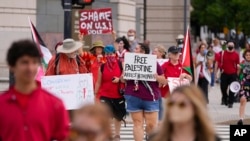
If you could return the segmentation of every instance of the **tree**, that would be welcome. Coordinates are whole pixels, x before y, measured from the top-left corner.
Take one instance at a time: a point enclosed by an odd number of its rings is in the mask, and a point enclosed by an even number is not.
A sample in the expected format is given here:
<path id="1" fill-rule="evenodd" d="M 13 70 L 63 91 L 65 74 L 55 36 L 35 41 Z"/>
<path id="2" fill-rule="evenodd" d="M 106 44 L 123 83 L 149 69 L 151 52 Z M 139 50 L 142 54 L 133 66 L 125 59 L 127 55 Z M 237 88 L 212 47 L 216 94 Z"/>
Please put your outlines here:
<path id="1" fill-rule="evenodd" d="M 244 31 L 244 33 L 249 35 L 250 33 L 250 19 L 249 21 L 250 15 L 250 10 L 249 6 L 250 4 L 250 0 L 191 0 L 191 4 L 194 10 L 192 11 L 191 16 L 191 23 L 197 26 L 208 25 L 209 29 L 216 33 L 222 31 L 223 27 L 227 27 L 230 29 L 234 28 L 238 31 Z"/>

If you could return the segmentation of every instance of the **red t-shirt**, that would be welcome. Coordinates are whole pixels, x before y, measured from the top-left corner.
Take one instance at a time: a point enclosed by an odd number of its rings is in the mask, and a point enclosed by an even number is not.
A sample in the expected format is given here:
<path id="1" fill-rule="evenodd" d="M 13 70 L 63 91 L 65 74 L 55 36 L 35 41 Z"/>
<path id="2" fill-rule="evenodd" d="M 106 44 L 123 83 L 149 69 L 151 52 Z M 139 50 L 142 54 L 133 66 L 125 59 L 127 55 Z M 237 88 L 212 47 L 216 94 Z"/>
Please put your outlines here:
<path id="1" fill-rule="evenodd" d="M 119 98 L 123 97 L 119 94 L 119 85 L 118 83 L 114 83 L 112 82 L 112 78 L 117 77 L 119 78 L 121 76 L 122 72 L 118 63 L 118 60 L 114 65 L 112 70 L 109 70 L 106 63 L 104 64 L 104 68 L 103 68 L 101 84 L 98 95 L 100 97 L 102 96 L 110 98 Z"/>
<path id="2" fill-rule="evenodd" d="M 169 61 L 165 63 L 162 66 L 163 72 L 164 70 L 164 75 L 166 79 L 169 77 L 180 77 L 180 74 L 186 72 L 183 68 L 182 70 L 182 66 L 181 63 L 176 64 L 178 65 L 174 65 Z M 169 92 L 169 86 L 167 85 L 164 87 L 159 88 L 161 89 L 161 93 L 162 97 L 166 97 Z"/>
<path id="3" fill-rule="evenodd" d="M 45 141 L 56 140 L 60 141 L 64 140 L 68 136 L 69 130 L 69 120 L 68 115 L 61 100 L 52 95 L 38 86 L 33 92 L 25 96 L 19 92 L 15 91 L 13 87 L 6 92 L 0 95 L 0 140 L 5 141 Z"/>
<path id="4" fill-rule="evenodd" d="M 237 52 L 235 50 L 234 52 L 224 51 L 224 53 L 221 52 L 219 56 L 220 57 L 219 62 L 220 65 L 222 70 L 223 70 L 223 73 L 228 74 L 236 74 L 237 72 L 237 66 L 239 63 L 239 56 Z M 223 56 L 220 55 L 224 54 L 223 55 Z"/>

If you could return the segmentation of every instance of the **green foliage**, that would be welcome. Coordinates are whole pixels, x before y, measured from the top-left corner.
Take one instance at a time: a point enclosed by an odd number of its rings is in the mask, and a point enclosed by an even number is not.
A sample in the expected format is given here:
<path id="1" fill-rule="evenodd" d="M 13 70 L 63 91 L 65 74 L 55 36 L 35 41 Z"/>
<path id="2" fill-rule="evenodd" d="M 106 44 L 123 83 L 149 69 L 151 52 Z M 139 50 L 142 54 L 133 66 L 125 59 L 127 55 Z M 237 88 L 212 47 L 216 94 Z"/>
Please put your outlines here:
<path id="1" fill-rule="evenodd" d="M 250 0 L 191 0 L 191 4 L 193 8 L 193 10 L 191 14 L 191 19 L 192 23 L 195 23 L 200 26 L 203 25 L 207 25 L 210 29 L 218 31 L 222 31 L 223 27 L 228 27 L 229 29 L 234 28 L 235 28 L 244 32 L 248 34 L 250 34 Z"/>

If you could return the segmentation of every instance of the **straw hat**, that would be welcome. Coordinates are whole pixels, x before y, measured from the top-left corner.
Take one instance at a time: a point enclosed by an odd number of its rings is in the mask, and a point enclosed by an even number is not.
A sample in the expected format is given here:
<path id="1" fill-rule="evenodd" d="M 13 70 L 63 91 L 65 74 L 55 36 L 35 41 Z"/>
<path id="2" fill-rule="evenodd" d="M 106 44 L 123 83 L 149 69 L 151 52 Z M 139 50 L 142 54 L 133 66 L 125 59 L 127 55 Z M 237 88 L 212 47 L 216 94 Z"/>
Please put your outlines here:
<path id="1" fill-rule="evenodd" d="M 97 47 L 105 48 L 103 47 L 105 47 L 102 41 L 100 40 L 96 41 L 93 43 L 93 44 L 92 48 L 89 50 L 92 50 Z"/>
<path id="2" fill-rule="evenodd" d="M 65 39 L 63 42 L 63 44 L 58 46 L 57 48 L 57 52 L 60 53 L 72 53 L 76 51 L 84 45 L 80 42 L 76 41 L 72 39 Z"/>

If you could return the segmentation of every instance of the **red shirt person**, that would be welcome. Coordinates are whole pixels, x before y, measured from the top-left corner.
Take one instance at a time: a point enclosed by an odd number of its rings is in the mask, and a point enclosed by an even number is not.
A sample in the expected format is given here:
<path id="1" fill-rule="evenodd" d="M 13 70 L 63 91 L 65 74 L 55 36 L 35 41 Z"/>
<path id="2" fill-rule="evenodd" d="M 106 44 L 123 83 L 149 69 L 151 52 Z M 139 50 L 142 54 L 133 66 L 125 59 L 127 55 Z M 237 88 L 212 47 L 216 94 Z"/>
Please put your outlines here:
<path id="1" fill-rule="evenodd" d="M 11 71 L 15 74 L 15 82 L 14 86 L 4 93 L 0 95 L 0 140 L 5 141 L 26 141 L 30 140 L 35 141 L 48 141 L 55 140 L 62 141 L 66 139 L 68 135 L 69 129 L 69 122 L 67 113 L 63 104 L 61 100 L 57 98 L 48 92 L 42 89 L 39 83 L 34 80 L 37 73 L 38 68 L 40 64 L 41 57 L 36 45 L 32 41 L 26 40 L 22 40 L 13 43 L 8 51 L 7 56 L 7 61 Z"/>
<path id="2" fill-rule="evenodd" d="M 180 62 L 179 63 L 180 54 L 179 50 L 180 51 L 177 47 L 173 46 L 171 46 L 168 50 L 169 61 L 165 62 L 162 66 L 163 72 L 164 70 L 164 75 L 166 79 L 169 77 L 177 77 L 181 79 L 187 78 L 190 82 L 192 79 L 192 77 L 184 71 Z M 163 97 L 167 97 L 169 92 L 169 86 L 167 85 L 161 87 L 161 93 Z"/>
<path id="3" fill-rule="evenodd" d="M 221 81 L 220 85 L 222 94 L 222 103 L 220 104 L 228 106 L 228 108 L 232 108 L 233 107 L 234 97 L 234 93 L 229 90 L 229 94 L 228 96 L 227 91 L 228 87 L 232 82 L 237 80 L 237 74 L 239 67 L 238 69 L 239 61 L 239 57 L 238 53 L 234 50 L 234 42 L 232 41 L 228 41 L 227 46 L 227 50 L 221 52 L 220 56 L 219 57 L 219 62 L 222 73 L 221 76 Z"/>
<path id="4" fill-rule="evenodd" d="M 63 42 L 63 44 L 58 46 L 56 50 L 57 50 L 57 54 L 50 59 L 46 73 L 46 75 L 63 75 L 70 74 L 87 73 L 88 71 L 86 67 L 86 65 L 84 61 L 78 54 L 78 50 L 84 45 L 80 42 L 75 41 L 72 39 L 65 39 Z"/>

